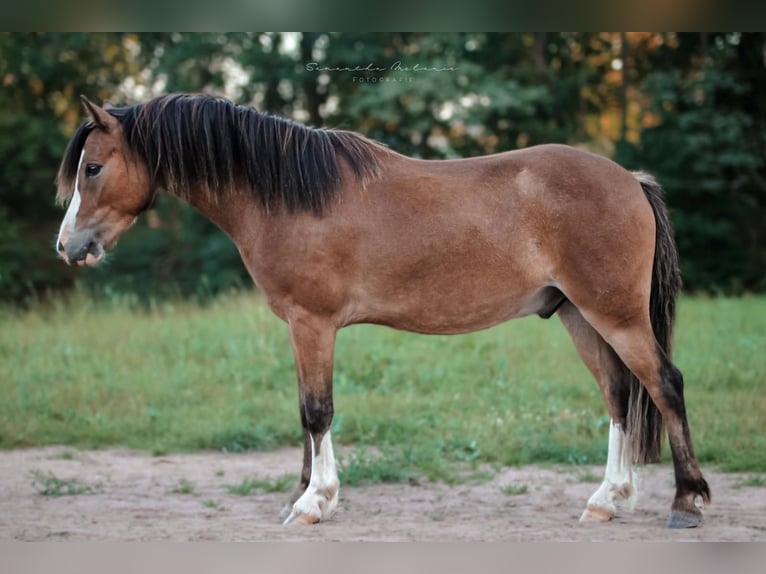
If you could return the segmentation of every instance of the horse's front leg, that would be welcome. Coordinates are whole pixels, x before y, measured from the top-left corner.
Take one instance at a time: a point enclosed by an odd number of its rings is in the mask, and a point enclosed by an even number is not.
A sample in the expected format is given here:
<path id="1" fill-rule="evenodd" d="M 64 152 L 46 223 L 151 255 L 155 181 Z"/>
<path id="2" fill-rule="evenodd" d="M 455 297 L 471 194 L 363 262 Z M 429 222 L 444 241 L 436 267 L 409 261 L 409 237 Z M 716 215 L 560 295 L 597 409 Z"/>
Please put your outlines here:
<path id="1" fill-rule="evenodd" d="M 288 318 L 291 342 L 295 359 L 299 388 L 300 412 L 305 442 L 303 471 L 299 490 L 305 488 L 294 503 L 284 524 L 296 522 L 311 524 L 328 518 L 338 502 L 339 483 L 331 438 L 330 427 L 333 415 L 332 384 L 333 359 L 336 330 L 331 322 L 308 314 L 300 313 Z"/>
<path id="2" fill-rule="evenodd" d="M 301 406 L 301 418 L 303 426 L 303 440 L 304 444 L 303 459 L 303 464 L 299 483 L 290 496 L 286 504 L 283 508 L 281 514 L 283 519 L 287 519 L 292 512 L 294 503 L 304 494 L 310 482 L 313 453 L 312 441 L 311 436 L 306 427 L 305 417 L 303 415 L 303 409 Z M 301 405 L 303 404 L 301 399 Z"/>

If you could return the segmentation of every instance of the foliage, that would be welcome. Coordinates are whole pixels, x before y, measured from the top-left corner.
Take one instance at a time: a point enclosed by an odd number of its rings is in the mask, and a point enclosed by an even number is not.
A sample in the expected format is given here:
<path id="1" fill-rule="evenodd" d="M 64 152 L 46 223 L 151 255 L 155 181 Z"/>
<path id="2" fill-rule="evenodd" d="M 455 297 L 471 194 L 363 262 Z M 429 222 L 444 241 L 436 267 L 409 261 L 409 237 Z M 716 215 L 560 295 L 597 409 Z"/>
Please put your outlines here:
<path id="1" fill-rule="evenodd" d="M 759 100 L 766 77 L 766 70 L 740 66 L 744 50 L 763 50 L 763 40 L 746 36 L 735 46 L 726 46 L 709 57 L 716 59 L 703 68 L 685 73 L 681 70 L 654 73 L 647 78 L 644 89 L 654 96 L 649 111 L 658 118 L 658 125 L 644 129 L 637 149 L 623 147 L 617 159 L 628 165 L 651 170 L 664 185 L 672 213 L 685 283 L 688 288 L 740 293 L 745 290 L 763 290 L 766 286 L 766 230 L 763 224 L 766 219 L 766 120 L 763 116 L 764 106 L 753 108 L 753 100 Z"/>
<path id="2" fill-rule="evenodd" d="M 68 137 L 84 116 L 77 97 L 80 93 L 116 104 L 133 103 L 165 91 L 208 91 L 313 125 L 327 125 L 360 131 L 402 152 L 425 158 L 468 156 L 495 152 L 546 142 L 566 142 L 617 157 L 620 162 L 656 173 L 667 188 L 680 247 L 687 288 L 740 293 L 765 288 L 766 251 L 764 233 L 766 124 L 764 34 L 540 33 L 487 34 L 473 33 L 235 33 L 81 33 L 0 35 L 0 299 L 19 302 L 78 284 L 95 295 L 129 294 L 144 301 L 160 296 L 191 296 L 199 299 L 250 283 L 235 249 L 224 235 L 190 208 L 166 196 L 127 235 L 103 269 L 94 270 L 67 269 L 50 250 L 63 212 L 53 204 L 55 171 Z M 384 71 L 350 73 L 334 69 L 370 64 L 383 67 Z M 398 61 L 402 67 L 433 67 L 444 71 L 405 71 L 393 69 Z M 307 71 L 310 61 L 329 70 Z"/>
<path id="3" fill-rule="evenodd" d="M 13 299 L 20 299 L 24 294 L 26 277 L 24 272 L 25 262 L 25 252 L 18 226 L 13 223 L 4 207 L 0 204 L 0 293 L 4 298 Z"/>
<path id="4" fill-rule="evenodd" d="M 699 79 L 683 82 L 671 76 L 659 75 L 654 77 L 655 89 L 668 91 L 671 112 L 661 112 L 663 119 L 661 126 L 643 131 L 643 160 L 652 166 L 665 187 L 674 216 L 675 229 L 686 283 L 691 288 L 710 286 L 726 291 L 740 292 L 745 285 L 752 287 L 756 281 L 764 281 L 763 273 L 754 268 L 749 251 L 749 238 L 740 232 L 754 205 L 748 192 L 753 183 L 751 176 L 763 167 L 763 161 L 754 150 L 743 146 L 749 122 L 748 116 L 738 109 L 715 110 L 710 102 L 714 94 L 724 91 L 742 89 L 740 85 L 729 83 L 729 79 L 712 72 Z"/>

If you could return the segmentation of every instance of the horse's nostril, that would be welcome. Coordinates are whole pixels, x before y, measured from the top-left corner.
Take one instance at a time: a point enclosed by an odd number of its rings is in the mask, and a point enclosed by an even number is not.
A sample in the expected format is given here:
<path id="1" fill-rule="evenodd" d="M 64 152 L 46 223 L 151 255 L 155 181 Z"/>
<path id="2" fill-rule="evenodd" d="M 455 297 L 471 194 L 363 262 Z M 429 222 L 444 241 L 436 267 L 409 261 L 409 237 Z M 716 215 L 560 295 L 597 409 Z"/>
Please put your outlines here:
<path id="1" fill-rule="evenodd" d="M 59 252 L 63 252 L 64 250 L 64 246 L 62 242 L 60 240 L 57 245 L 57 248 Z"/>

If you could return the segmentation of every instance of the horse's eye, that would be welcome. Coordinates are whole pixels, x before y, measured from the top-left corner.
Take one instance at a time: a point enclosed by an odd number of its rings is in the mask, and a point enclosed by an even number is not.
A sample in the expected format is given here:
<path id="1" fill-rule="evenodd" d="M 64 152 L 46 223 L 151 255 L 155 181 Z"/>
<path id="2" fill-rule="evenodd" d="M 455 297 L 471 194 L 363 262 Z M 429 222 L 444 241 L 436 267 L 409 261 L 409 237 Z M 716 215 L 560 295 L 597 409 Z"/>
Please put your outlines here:
<path id="1" fill-rule="evenodd" d="M 91 177 L 95 176 L 99 174 L 102 168 L 102 166 L 97 164 L 93 164 L 91 163 L 86 165 L 86 176 Z"/>

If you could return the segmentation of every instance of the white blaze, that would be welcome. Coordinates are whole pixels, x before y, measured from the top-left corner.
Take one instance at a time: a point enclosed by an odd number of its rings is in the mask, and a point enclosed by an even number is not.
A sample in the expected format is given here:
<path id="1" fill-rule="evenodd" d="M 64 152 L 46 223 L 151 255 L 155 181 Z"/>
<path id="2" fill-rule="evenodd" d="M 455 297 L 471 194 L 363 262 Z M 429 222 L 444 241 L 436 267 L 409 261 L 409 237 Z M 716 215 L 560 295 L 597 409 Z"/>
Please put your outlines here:
<path id="1" fill-rule="evenodd" d="M 75 228 L 75 224 L 81 201 L 79 190 L 79 174 L 84 155 L 83 149 L 78 164 L 73 195 L 67 210 L 60 229 L 56 243 L 56 251 L 60 244 L 65 245 Z"/>

